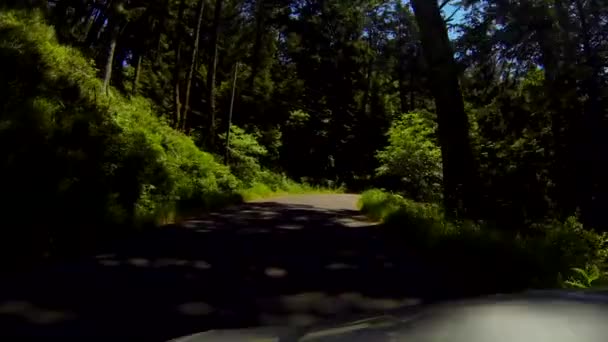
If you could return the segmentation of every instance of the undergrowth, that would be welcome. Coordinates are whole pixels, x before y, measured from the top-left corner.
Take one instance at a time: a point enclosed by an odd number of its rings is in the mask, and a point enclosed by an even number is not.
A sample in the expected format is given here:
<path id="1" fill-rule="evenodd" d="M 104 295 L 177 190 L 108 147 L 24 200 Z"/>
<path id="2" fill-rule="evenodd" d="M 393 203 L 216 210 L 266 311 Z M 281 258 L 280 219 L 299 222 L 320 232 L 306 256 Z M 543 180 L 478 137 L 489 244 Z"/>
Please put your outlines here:
<path id="1" fill-rule="evenodd" d="M 387 233 L 394 239 L 441 261 L 448 267 L 456 268 L 467 285 L 490 291 L 512 291 L 527 288 L 568 287 L 585 287 L 605 285 L 608 256 L 608 234 L 584 228 L 574 216 L 562 222 L 556 221 L 541 222 L 519 230 L 524 233 L 516 234 L 499 230 L 487 223 L 470 221 L 458 222 L 447 220 L 440 206 L 435 204 L 420 203 L 380 190 L 369 190 L 362 194 L 360 205 L 362 211 L 372 218 L 383 222 Z"/>
<path id="2" fill-rule="evenodd" d="M 304 182 L 296 182 L 283 175 L 272 173 L 264 170 L 261 175 L 250 187 L 240 190 L 239 193 L 245 201 L 290 194 L 312 194 L 335 193 L 340 193 L 344 192 L 344 188 L 333 188 L 311 185 Z"/>
<path id="3" fill-rule="evenodd" d="M 257 198 L 282 192 L 295 193 L 307 192 L 316 190 L 263 170 L 254 160 L 245 155 L 229 166 L 222 165 L 213 155 L 201 150 L 189 136 L 175 130 L 155 113 L 150 102 L 143 97 L 128 97 L 111 87 L 107 93 L 101 92 L 102 83 L 92 61 L 87 60 L 77 49 L 59 44 L 53 28 L 45 23 L 40 13 L 23 11 L 3 11 L 0 15 L 0 107 L 0 180 L 3 227 L 0 233 L 0 253 L 23 262 L 84 249 L 108 237 L 123 234 L 136 228 L 172 222 L 203 211 L 217 208 L 246 199 Z"/>

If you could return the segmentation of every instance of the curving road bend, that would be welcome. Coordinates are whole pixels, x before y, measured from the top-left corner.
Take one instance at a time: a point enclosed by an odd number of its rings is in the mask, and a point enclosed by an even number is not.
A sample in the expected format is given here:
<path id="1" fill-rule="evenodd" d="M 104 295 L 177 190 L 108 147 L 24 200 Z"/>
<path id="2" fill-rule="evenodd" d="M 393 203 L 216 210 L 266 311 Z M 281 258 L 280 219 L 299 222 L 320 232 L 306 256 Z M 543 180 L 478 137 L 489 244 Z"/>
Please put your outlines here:
<path id="1" fill-rule="evenodd" d="M 5 281 L 0 286 L 0 340 L 7 341 L 28 338 L 75 340 L 133 340 L 162 341 L 210 329 L 231 329 L 262 326 L 299 326 L 352 315 L 363 315 L 401 308 L 417 301 L 435 296 L 438 280 L 428 275 L 422 262 L 406 252 L 389 246 L 377 225 L 366 220 L 357 210 L 357 194 L 288 196 L 247 203 L 171 226 L 114 247 L 99 255 L 79 261 Z"/>

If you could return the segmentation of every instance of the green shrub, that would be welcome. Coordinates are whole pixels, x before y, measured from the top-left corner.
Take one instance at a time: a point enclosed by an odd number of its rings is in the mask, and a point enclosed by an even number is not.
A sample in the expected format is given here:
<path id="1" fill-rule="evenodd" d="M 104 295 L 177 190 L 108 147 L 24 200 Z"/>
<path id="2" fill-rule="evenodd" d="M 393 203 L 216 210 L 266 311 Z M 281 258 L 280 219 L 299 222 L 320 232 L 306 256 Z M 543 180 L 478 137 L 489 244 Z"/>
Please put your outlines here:
<path id="1" fill-rule="evenodd" d="M 245 200 L 252 200 L 267 197 L 269 197 L 278 193 L 276 190 L 274 190 L 267 185 L 263 183 L 256 182 L 251 186 L 241 191 L 241 194 Z"/>
<path id="2" fill-rule="evenodd" d="M 434 236 L 442 236 L 453 230 L 453 225 L 445 221 L 440 206 L 435 204 L 421 203 L 410 200 L 398 195 L 385 192 L 380 190 L 375 189 L 364 192 L 361 197 L 359 204 L 363 212 L 374 219 L 382 221 L 389 227 L 400 226 L 407 230 L 404 234 L 408 234 L 410 238 L 415 238 L 418 243 L 431 243 Z"/>
<path id="3" fill-rule="evenodd" d="M 242 197 L 246 200 L 250 200 L 285 194 L 297 194 L 310 193 L 333 192 L 341 191 L 338 189 L 315 187 L 311 186 L 305 183 L 298 183 L 290 179 L 283 174 L 276 173 L 262 168 L 259 161 L 263 157 L 268 153 L 265 147 L 263 147 L 257 139 L 263 135 L 260 132 L 248 133 L 243 129 L 237 126 L 232 126 L 229 151 L 229 163 L 231 172 L 242 181 L 241 188 L 239 192 Z M 225 134 L 221 134 L 220 138 L 225 140 Z"/>
<path id="4" fill-rule="evenodd" d="M 304 182 L 299 183 L 290 179 L 285 175 L 272 172 L 267 170 L 263 170 L 258 175 L 255 182 L 249 187 L 243 189 L 239 192 L 245 200 L 252 200 L 260 198 L 289 194 L 328 193 L 340 193 L 344 192 L 344 188 L 336 188 L 316 186 L 312 186 Z"/>
<path id="5" fill-rule="evenodd" d="M 59 45 L 53 30 L 36 14 L 9 11 L 0 13 L 0 62 L 4 66 L 0 72 L 0 171 L 1 203 L 4 223 L 2 233 L 3 252 L 37 256 L 84 245 L 110 231 L 110 227 L 131 226 L 137 222 L 166 219 L 192 207 L 210 207 L 235 199 L 235 193 L 241 182 L 231 174 L 228 168 L 216 162 L 212 155 L 199 150 L 189 138 L 175 131 L 155 116 L 148 101 L 139 97 L 128 101 L 112 89 L 109 95 L 99 93 L 102 84 L 95 76 L 97 71 L 76 49 Z"/>
<path id="6" fill-rule="evenodd" d="M 438 201 L 441 196 L 442 171 L 441 152 L 436 140 L 436 124 L 431 113 L 424 111 L 406 113 L 398 119 L 394 121 L 388 132 L 389 145 L 377 153 L 377 157 L 381 165 L 377 170 L 377 176 L 393 180 L 392 188 L 402 191 L 408 196 L 417 200 L 429 202 Z"/>
<path id="7" fill-rule="evenodd" d="M 420 203 L 379 190 L 370 190 L 363 193 L 359 203 L 362 211 L 371 217 L 383 221 L 386 230 L 394 240 L 398 240 L 412 248 L 422 249 L 435 256 L 445 260 L 446 267 L 453 261 L 462 273 L 476 278 L 467 280 L 486 289 L 514 290 L 529 287 L 543 287 L 560 285 L 560 275 L 573 275 L 572 268 L 600 269 L 597 283 L 601 283 L 605 274 L 608 258 L 608 234 L 586 229 L 573 216 L 562 222 L 556 221 L 540 223 L 520 230 L 528 234 L 514 236 L 504 231 L 495 229 L 487 223 L 461 222 L 451 222 L 446 219 L 439 205 Z M 584 285 L 589 283 L 586 279 L 580 280 Z"/>
<path id="8" fill-rule="evenodd" d="M 259 158 L 266 155 L 268 152 L 257 140 L 253 134 L 247 133 L 244 129 L 232 124 L 230 137 L 229 152 L 229 163 L 231 171 L 247 185 L 252 185 L 257 179 L 261 173 L 262 169 L 259 163 Z M 220 139 L 225 140 L 225 134 L 221 134 Z"/>
<path id="9" fill-rule="evenodd" d="M 540 252 L 535 255 L 538 260 L 541 259 L 537 263 L 543 266 L 545 269 L 554 274 L 558 273 L 566 275 L 572 274 L 572 269 L 582 267 L 589 268 L 597 267 L 601 269 L 606 269 L 608 258 L 608 233 L 599 233 L 593 230 L 587 229 L 579 222 L 576 217 L 570 217 L 563 222 L 555 221 L 541 224 L 537 224 L 532 228 L 541 234 L 528 238 L 526 242 L 529 246 L 529 250 L 535 250 Z"/>
<path id="10" fill-rule="evenodd" d="M 587 289 L 599 285 L 600 282 L 606 282 L 606 272 L 602 272 L 598 265 L 587 265 L 585 269 L 579 268 L 572 268 L 573 274 L 564 282 L 564 286 L 577 289 Z"/>

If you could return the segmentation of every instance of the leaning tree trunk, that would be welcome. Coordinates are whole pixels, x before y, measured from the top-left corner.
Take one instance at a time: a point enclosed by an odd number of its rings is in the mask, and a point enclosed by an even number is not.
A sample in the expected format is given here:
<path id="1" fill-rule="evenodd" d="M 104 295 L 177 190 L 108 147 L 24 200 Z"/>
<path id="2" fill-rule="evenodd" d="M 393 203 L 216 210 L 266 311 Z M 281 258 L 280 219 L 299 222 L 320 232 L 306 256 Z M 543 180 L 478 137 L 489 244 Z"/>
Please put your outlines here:
<path id="1" fill-rule="evenodd" d="M 462 215 L 469 215 L 474 214 L 480 204 L 476 162 L 472 152 L 469 134 L 469 125 L 467 116 L 464 110 L 464 105 L 455 64 L 453 51 L 449 41 L 447 29 L 436 1 L 422 0 L 412 0 L 415 15 L 420 31 L 422 44 L 426 60 L 429 67 L 432 90 L 435 100 L 437 114 L 439 142 L 441 146 L 443 169 L 444 204 L 449 214 Z"/>
<path id="2" fill-rule="evenodd" d="M 85 39 L 83 45 L 88 48 L 92 46 L 98 42 L 100 34 L 102 31 L 104 24 L 108 18 L 108 12 L 111 12 L 112 4 L 110 0 L 105 6 L 98 8 L 98 13 L 91 24 L 91 28 L 88 28 Z"/>
<path id="3" fill-rule="evenodd" d="M 89 33 L 97 19 L 98 15 L 95 15 L 96 8 L 92 7 L 87 16 L 86 22 L 84 25 L 84 32 L 80 34 L 79 41 L 80 43 L 84 43 L 87 38 L 89 35 Z"/>
<path id="4" fill-rule="evenodd" d="M 178 15 L 177 19 L 176 28 L 177 36 L 174 43 L 175 55 L 175 60 L 173 76 L 174 88 L 173 92 L 174 98 L 174 111 L 175 109 L 174 126 L 175 128 L 179 127 L 180 121 L 181 108 L 180 91 L 180 74 L 181 52 L 181 39 L 183 35 L 182 24 L 185 8 L 185 0 L 181 0 L 179 4 Z"/>
<path id="5" fill-rule="evenodd" d="M 102 87 L 103 92 L 107 94 L 108 92 L 111 79 L 114 59 L 117 43 L 118 38 L 120 30 L 120 25 L 117 19 L 115 19 L 117 21 L 113 25 L 111 34 L 111 38 L 107 56 L 104 74 L 103 85 L 103 89 Z"/>
<path id="6" fill-rule="evenodd" d="M 209 147 L 213 148 L 215 141 L 215 130 L 216 132 L 215 121 L 216 108 L 215 101 L 215 92 L 216 74 L 218 58 L 218 44 L 220 20 L 222 10 L 223 0 L 216 0 L 215 7 L 213 25 L 210 47 L 211 57 L 209 63 L 207 77 L 208 99 L 208 107 L 210 122 L 208 140 Z"/>
<path id="7" fill-rule="evenodd" d="M 201 29 L 204 10 L 205 0 L 199 0 L 198 9 L 198 16 L 196 29 L 195 33 L 195 37 L 192 50 L 190 67 L 189 72 L 187 76 L 186 83 L 186 91 L 184 103 L 184 109 L 182 117 L 182 130 L 187 133 L 188 128 L 187 121 L 188 114 L 190 107 L 190 97 L 192 82 L 196 60 L 198 52 L 200 39 L 200 33 Z"/>
<path id="8" fill-rule="evenodd" d="M 132 93 L 133 95 L 137 95 L 139 80 L 141 73 L 142 63 L 143 59 L 143 55 L 140 50 L 136 53 L 135 64 L 136 62 L 135 68 L 134 79 L 133 77 Z"/>

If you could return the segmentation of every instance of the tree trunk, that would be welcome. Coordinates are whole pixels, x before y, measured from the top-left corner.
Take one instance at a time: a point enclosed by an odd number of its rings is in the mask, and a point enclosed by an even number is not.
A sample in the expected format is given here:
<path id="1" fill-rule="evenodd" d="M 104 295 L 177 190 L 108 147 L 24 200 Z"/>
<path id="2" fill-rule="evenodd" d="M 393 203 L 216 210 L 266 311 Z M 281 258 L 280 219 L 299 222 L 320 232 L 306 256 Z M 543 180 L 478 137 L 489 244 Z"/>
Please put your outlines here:
<path id="1" fill-rule="evenodd" d="M 89 35 L 91 30 L 99 15 L 99 13 L 96 14 L 95 12 L 98 11 L 94 6 L 90 11 L 87 17 L 86 23 L 84 25 L 84 31 L 81 35 L 79 39 L 80 39 L 80 43 L 84 43 Z"/>
<path id="2" fill-rule="evenodd" d="M 103 7 L 97 9 L 98 12 L 90 28 L 88 29 L 84 44 L 85 47 L 90 47 L 99 40 L 99 36 L 102 31 L 105 22 L 108 18 L 108 13 L 110 10 L 112 5 L 112 1 L 108 1 L 108 3 Z"/>
<path id="3" fill-rule="evenodd" d="M 224 164 L 228 166 L 229 165 L 230 147 L 230 137 L 232 122 L 232 117 L 234 105 L 237 78 L 238 76 L 238 70 L 239 64 L 238 61 L 235 65 L 233 81 L 232 88 L 232 92 L 230 105 L 229 112 L 227 129 L 226 133 L 225 152 L 224 160 Z"/>
<path id="4" fill-rule="evenodd" d="M 161 64 L 160 63 L 161 52 L 162 36 L 162 31 L 159 31 L 157 36 L 156 47 L 155 55 L 154 59 L 154 63 L 157 65 Z"/>
<path id="5" fill-rule="evenodd" d="M 398 68 L 398 76 L 399 94 L 401 113 L 407 113 L 410 109 L 408 106 L 408 88 L 406 80 L 406 70 L 405 63 L 403 60 L 404 56 L 401 56 Z"/>
<path id="6" fill-rule="evenodd" d="M 579 167 L 578 178 L 580 179 L 579 188 L 579 203 L 582 214 L 583 222 L 590 226 L 606 229 L 606 220 L 603 212 L 608 201 L 607 193 L 608 189 L 605 184 L 606 162 L 605 152 L 608 144 L 605 137 L 606 125 L 603 115 L 603 107 L 601 99 L 601 87 L 599 83 L 601 69 L 597 52 L 592 49 L 592 40 L 588 20 L 591 16 L 586 15 L 582 0 L 575 0 L 576 11 L 580 22 L 582 43 L 585 60 L 584 64 L 590 72 L 582 81 L 582 90 L 587 99 L 583 106 L 583 116 L 581 129 L 577 137 L 579 149 L 575 152 L 578 158 L 577 163 Z"/>
<path id="7" fill-rule="evenodd" d="M 210 120 L 208 143 L 210 147 L 213 147 L 215 142 L 215 116 L 216 112 L 215 99 L 215 90 L 216 74 L 218 58 L 218 44 L 220 20 L 222 10 L 223 0 L 216 0 L 215 7 L 212 34 L 210 44 L 210 49 L 211 57 L 209 63 L 207 78 L 208 98 L 208 108 Z"/>
<path id="8" fill-rule="evenodd" d="M 249 87 L 253 90 L 255 79 L 257 76 L 259 70 L 260 58 L 260 51 L 262 47 L 262 40 L 264 32 L 265 14 L 264 7 L 264 0 L 259 0 L 255 2 L 257 7 L 256 14 L 256 35 L 254 44 L 253 49 L 253 59 L 251 69 L 250 83 Z"/>
<path id="9" fill-rule="evenodd" d="M 414 64 L 415 58 L 412 58 L 412 63 L 410 66 L 410 77 L 409 81 L 410 109 L 412 112 L 415 108 L 415 68 Z"/>
<path id="10" fill-rule="evenodd" d="M 418 35 L 413 23 L 413 19 L 409 10 L 399 5 L 399 13 L 397 26 L 398 58 L 398 79 L 400 106 L 402 113 L 406 113 L 415 109 L 415 85 L 414 87 L 415 70 L 417 66 L 417 49 L 411 47 Z"/>
<path id="11" fill-rule="evenodd" d="M 170 5 L 168 0 L 163 0 L 161 7 L 165 9 L 165 13 L 160 13 L 160 18 L 158 28 L 158 34 L 156 38 L 157 39 L 156 44 L 156 50 L 154 60 L 155 64 L 158 65 L 160 64 L 162 39 L 162 36 L 165 31 L 166 21 L 169 10 Z"/>
<path id="12" fill-rule="evenodd" d="M 422 0 L 413 0 L 412 3 L 420 31 L 424 53 L 429 69 L 433 95 L 435 99 L 438 125 L 438 133 L 442 154 L 443 174 L 444 204 L 448 213 L 452 215 L 474 215 L 480 204 L 479 198 L 476 162 L 473 156 L 470 142 L 468 118 L 464 110 L 464 104 L 460 88 L 457 71 L 445 23 L 441 15 L 436 1 Z"/>
<path id="13" fill-rule="evenodd" d="M 117 19 L 113 19 L 117 21 L 113 25 L 111 34 L 111 38 L 107 56 L 104 74 L 103 87 L 102 89 L 104 93 L 108 94 L 111 79 L 115 52 L 116 50 L 117 42 L 120 30 L 120 25 Z"/>
<path id="14" fill-rule="evenodd" d="M 372 110 L 368 111 L 368 107 L 370 103 L 370 94 L 372 86 L 373 78 L 373 61 L 369 61 L 367 68 L 366 77 L 366 83 L 364 91 L 363 101 L 362 108 L 362 113 L 367 114 Z"/>
<path id="15" fill-rule="evenodd" d="M 408 112 L 407 99 L 407 92 L 405 78 L 405 55 L 403 51 L 404 47 L 406 43 L 404 38 L 405 34 L 405 26 L 400 15 L 397 27 L 398 49 L 397 55 L 398 57 L 397 69 L 399 94 L 401 114 Z"/>
<path id="16" fill-rule="evenodd" d="M 181 105 L 180 94 L 180 74 L 181 52 L 181 41 L 183 34 L 182 25 L 183 17 L 185 9 L 185 0 L 180 0 L 177 19 L 176 28 L 177 36 L 175 40 L 175 61 L 173 78 L 174 84 L 174 107 L 175 112 L 174 123 L 174 127 L 178 128 L 180 124 Z"/>
<path id="17" fill-rule="evenodd" d="M 567 4 L 565 4 L 563 0 L 554 0 L 554 6 L 558 24 L 559 24 L 559 36 L 562 44 L 563 58 L 562 62 L 565 67 L 570 68 L 576 63 L 575 54 L 577 50 L 577 46 L 574 43 L 569 34 L 573 29 L 570 20 L 570 16 L 568 12 Z"/>
<path id="18" fill-rule="evenodd" d="M 140 78 L 141 70 L 142 65 L 143 55 L 141 52 L 137 52 L 136 62 L 132 88 L 132 93 L 133 95 L 137 95 L 139 79 Z"/>
<path id="19" fill-rule="evenodd" d="M 186 91 L 184 105 L 184 109 L 182 117 L 182 130 L 187 133 L 187 122 L 188 112 L 190 108 L 190 96 L 193 76 L 199 47 L 200 35 L 205 4 L 205 0 L 199 0 L 198 9 L 198 16 L 196 29 L 195 33 L 195 37 L 192 50 L 190 67 L 189 72 L 187 76 L 186 83 Z"/>
<path id="20" fill-rule="evenodd" d="M 370 102 L 370 93 L 372 85 L 373 79 L 373 71 L 374 59 L 375 58 L 371 57 L 367 64 L 366 81 L 364 92 L 362 107 L 362 113 L 367 114 L 368 110 L 367 108 Z M 368 45 L 371 51 L 374 49 L 374 36 L 373 32 L 370 32 L 369 35 Z"/>
<path id="21" fill-rule="evenodd" d="M 544 70 L 544 87 L 548 95 L 548 108 L 551 113 L 551 130 L 553 138 L 554 164 L 551 169 L 554 185 L 554 197 L 558 205 L 558 209 L 561 214 L 572 214 L 579 205 L 579 194 L 582 188 L 580 176 L 578 176 L 580 165 L 577 165 L 577 150 L 576 146 L 580 142 L 575 138 L 580 128 L 581 123 L 577 115 L 570 115 L 571 108 L 564 107 L 563 96 L 568 93 L 570 87 L 565 79 L 567 73 L 564 69 L 563 56 L 565 55 L 560 26 L 556 24 L 560 21 L 554 17 L 549 7 L 545 6 L 539 9 L 547 15 L 542 21 L 538 21 L 535 26 L 535 35 L 540 51 L 541 62 Z M 525 0 L 522 5 L 532 9 L 534 4 Z"/>

